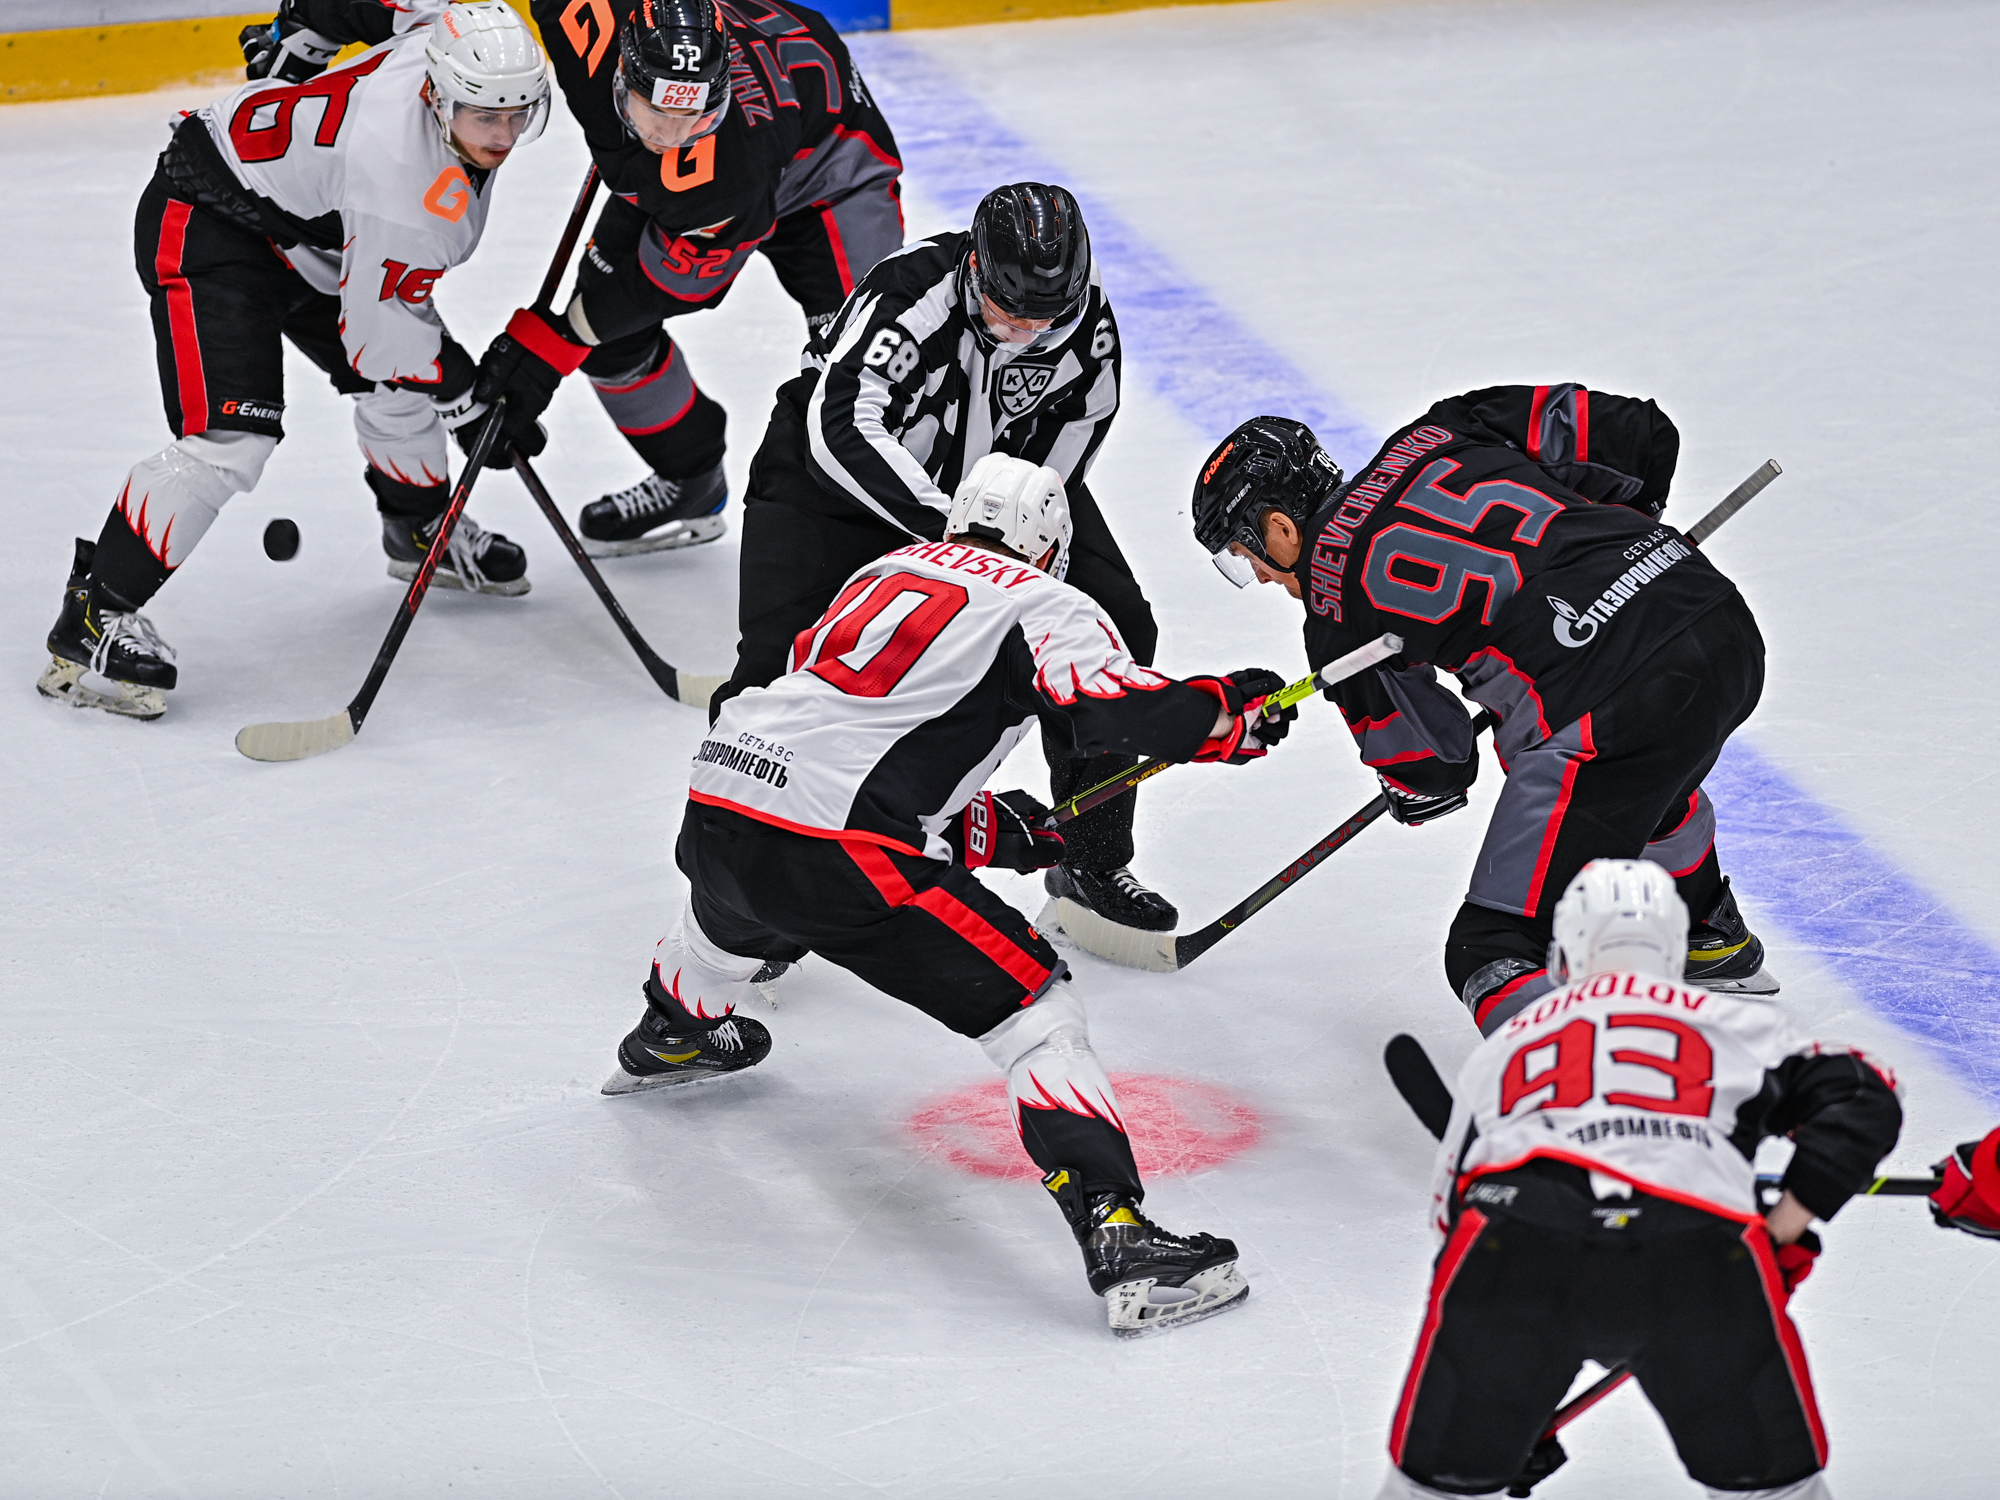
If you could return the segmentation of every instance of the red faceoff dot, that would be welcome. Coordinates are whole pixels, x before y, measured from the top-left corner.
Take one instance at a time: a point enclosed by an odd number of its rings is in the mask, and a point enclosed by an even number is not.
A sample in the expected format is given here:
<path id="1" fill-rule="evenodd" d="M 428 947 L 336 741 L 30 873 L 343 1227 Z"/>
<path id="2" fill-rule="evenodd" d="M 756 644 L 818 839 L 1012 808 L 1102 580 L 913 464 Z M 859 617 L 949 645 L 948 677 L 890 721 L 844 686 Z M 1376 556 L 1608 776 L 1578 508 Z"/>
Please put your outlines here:
<path id="1" fill-rule="evenodd" d="M 1186 1175 L 1214 1167 L 1255 1145 L 1263 1133 L 1259 1116 L 1248 1104 L 1216 1085 L 1157 1075 L 1111 1074 L 1112 1083 L 1140 1172 L 1147 1177 Z M 910 1118 L 908 1127 L 919 1142 L 951 1165 L 979 1176 L 1037 1180 L 1041 1173 L 1025 1153 L 1013 1121 L 1005 1082 L 998 1079 L 958 1089 L 924 1104 Z"/>

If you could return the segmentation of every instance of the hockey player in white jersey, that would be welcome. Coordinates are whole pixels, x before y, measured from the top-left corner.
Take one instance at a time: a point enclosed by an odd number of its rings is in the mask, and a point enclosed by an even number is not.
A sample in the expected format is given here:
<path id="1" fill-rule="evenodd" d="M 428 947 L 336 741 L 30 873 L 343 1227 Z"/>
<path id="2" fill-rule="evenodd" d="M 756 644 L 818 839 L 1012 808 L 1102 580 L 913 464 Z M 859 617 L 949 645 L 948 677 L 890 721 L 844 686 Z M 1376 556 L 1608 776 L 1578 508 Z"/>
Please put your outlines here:
<path id="1" fill-rule="evenodd" d="M 180 120 L 137 209 L 137 271 L 150 297 L 162 391 L 175 441 L 128 471 L 95 543 L 79 538 L 61 615 L 47 640 L 52 659 L 37 685 L 44 695 L 139 718 L 158 718 L 178 677 L 172 652 L 140 611 L 190 553 L 231 495 L 253 488 L 284 430 L 283 347 L 287 338 L 355 399 L 355 420 L 393 577 L 414 578 L 448 502 L 447 427 L 467 436 L 484 409 L 473 398 L 476 363 L 450 336 L 432 301 L 440 277 L 474 253 L 486 220 L 496 168 L 545 124 L 550 92 L 546 61 L 523 20 L 501 0 L 383 5 L 376 0 L 290 0 L 270 30 L 245 35 L 252 71 L 281 67 L 280 82 L 262 77 Z M 529 588 L 521 549 L 462 517 L 437 583 L 512 595 Z M 343 67 L 319 71 L 346 41 L 375 43 Z"/>
<path id="2" fill-rule="evenodd" d="M 1231 1307 L 1247 1293 L 1232 1242 L 1204 1234 L 1175 1236 L 1149 1221 L 1119 1102 L 1091 1047 L 1083 1009 L 1066 969 L 1042 934 L 970 873 L 989 864 L 1027 873 L 1059 862 L 1064 842 L 1028 793 L 981 790 L 1008 752 L 1036 725 L 1080 752 L 1116 749 L 1183 760 L 1250 762 L 1286 732 L 1290 715 L 1258 721 L 1261 700 L 1284 680 L 1261 669 L 1176 682 L 1133 661 L 1097 604 L 1062 581 L 1071 524 L 1061 476 L 1025 460 L 992 453 L 975 464 L 954 495 L 942 540 L 905 546 L 855 571 L 821 619 L 797 635 L 787 674 L 729 700 L 696 754 L 677 858 L 691 888 L 679 922 L 659 945 L 644 990 L 648 1010 L 622 1044 L 606 1094 L 709 1077 L 759 1064 L 771 1049 L 768 1030 L 734 1011 L 762 966 L 817 953 L 973 1040 L 1007 1077 L 1022 1140 L 1082 1246 L 1091 1288 L 1107 1299 L 1112 1329 L 1130 1336 Z"/>
<path id="3" fill-rule="evenodd" d="M 1867 1184 L 1898 1136 L 1902 1115 L 1893 1075 L 1859 1051 L 1800 1039 L 1770 1000 L 1693 989 L 1683 982 L 1688 916 L 1669 872 L 1648 861 L 1594 860 L 1572 881 L 1555 911 L 1550 966 L 1558 985 L 1487 1038 L 1463 1066 L 1437 1159 L 1433 1212 L 1441 1243 L 1429 1305 L 1390 1433 L 1391 1473 L 1380 1498 L 1498 1496 L 1521 1472 L 1585 1358 L 1627 1365 L 1666 1425 L 1683 1464 L 1709 1495 L 1824 1500 L 1827 1444 L 1800 1338 L 1785 1306 L 1821 1247 L 1809 1229 Z M 1760 1213 L 1752 1158 L 1761 1138 L 1789 1134 L 1795 1146 L 1777 1206 Z"/>

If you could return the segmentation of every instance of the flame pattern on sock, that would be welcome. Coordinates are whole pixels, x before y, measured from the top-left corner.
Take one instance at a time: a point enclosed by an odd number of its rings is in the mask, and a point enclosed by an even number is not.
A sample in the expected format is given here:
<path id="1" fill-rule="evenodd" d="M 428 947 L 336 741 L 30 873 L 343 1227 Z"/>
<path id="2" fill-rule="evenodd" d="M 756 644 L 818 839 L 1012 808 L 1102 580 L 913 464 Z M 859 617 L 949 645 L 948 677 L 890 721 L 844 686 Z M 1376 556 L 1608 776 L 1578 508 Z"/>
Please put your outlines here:
<path id="1" fill-rule="evenodd" d="M 156 546 L 150 534 L 149 504 L 151 497 L 150 492 L 141 496 L 136 516 L 131 508 L 130 497 L 132 480 L 128 477 L 114 508 L 124 519 L 134 535 L 161 566 L 171 572 L 176 565 L 169 557 L 172 534 L 176 516 L 170 515 Z"/>

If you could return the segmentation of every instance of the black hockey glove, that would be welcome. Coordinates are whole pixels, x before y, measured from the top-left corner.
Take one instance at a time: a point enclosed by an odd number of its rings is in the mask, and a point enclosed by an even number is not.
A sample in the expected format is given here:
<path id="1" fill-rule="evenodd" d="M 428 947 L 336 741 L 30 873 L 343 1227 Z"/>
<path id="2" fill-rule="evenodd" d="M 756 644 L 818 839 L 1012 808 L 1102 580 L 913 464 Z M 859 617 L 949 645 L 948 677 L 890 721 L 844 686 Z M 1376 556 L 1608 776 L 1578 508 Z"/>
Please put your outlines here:
<path id="1" fill-rule="evenodd" d="M 505 331 L 491 343 L 480 363 L 473 395 L 478 402 L 490 404 L 504 394 L 509 398 L 504 430 L 508 442 L 529 458 L 544 450 L 547 438 L 538 421 L 565 376 L 575 371 L 592 350 L 569 332 L 566 319 L 526 308 L 516 310 Z"/>
<path id="2" fill-rule="evenodd" d="M 1268 669 L 1243 669 L 1225 676 L 1188 678 L 1188 684 L 1214 696 L 1231 720 L 1223 732 L 1206 740 L 1193 758 L 1199 763 L 1245 764 L 1266 754 L 1270 748 L 1285 737 L 1298 712 L 1294 705 L 1266 717 L 1261 711 L 1264 698 L 1285 686 L 1285 679 Z"/>
<path id="3" fill-rule="evenodd" d="M 1442 817 L 1468 806 L 1469 798 L 1465 788 L 1448 793 L 1428 795 L 1413 793 L 1394 784 L 1385 774 L 1377 772 L 1391 817 L 1401 824 L 1413 827 Z"/>
<path id="4" fill-rule="evenodd" d="M 953 819 L 945 835 L 957 861 L 970 870 L 993 866 L 1026 874 L 1061 864 L 1067 843 L 1059 830 L 1043 826 L 1051 812 L 1023 790 L 999 793 L 978 792 L 959 816 Z"/>
<path id="5" fill-rule="evenodd" d="M 239 45 L 245 59 L 245 77 L 252 81 L 270 78 L 283 83 L 303 83 L 317 76 L 328 67 L 343 45 L 306 27 L 295 16 L 288 0 L 270 22 L 244 27 L 239 34 Z"/>
<path id="6" fill-rule="evenodd" d="M 1942 1185 L 1928 1197 L 1934 1220 L 1941 1227 L 1955 1228 L 1983 1238 L 2000 1239 L 2000 1128 L 1979 1141 L 1961 1143 L 1950 1157 L 1933 1168 L 1943 1177 Z"/>

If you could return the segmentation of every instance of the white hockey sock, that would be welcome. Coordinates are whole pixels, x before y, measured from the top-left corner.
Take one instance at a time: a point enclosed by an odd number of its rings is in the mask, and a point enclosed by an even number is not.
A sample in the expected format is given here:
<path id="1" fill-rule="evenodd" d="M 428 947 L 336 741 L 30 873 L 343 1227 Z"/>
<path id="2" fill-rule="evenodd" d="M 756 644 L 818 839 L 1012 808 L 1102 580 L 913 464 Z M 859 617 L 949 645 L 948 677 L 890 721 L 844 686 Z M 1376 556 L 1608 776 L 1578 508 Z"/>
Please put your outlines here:
<path id="1" fill-rule="evenodd" d="M 730 1014 L 750 990 L 749 980 L 763 967 L 762 959 L 741 957 L 717 947 L 701 929 L 690 900 L 667 937 L 656 947 L 655 968 L 660 986 L 697 1019 L 716 1020 Z"/>
<path id="2" fill-rule="evenodd" d="M 430 397 L 419 392 L 385 388 L 356 397 L 354 419 L 359 446 L 371 467 L 400 483 L 424 488 L 448 482 L 449 475 L 447 433 Z"/>
<path id="3" fill-rule="evenodd" d="M 1113 1089 L 1091 1046 L 1084 1009 L 1067 978 L 1057 979 L 1041 996 L 978 1039 L 987 1056 L 1006 1075 L 1017 1125 L 1022 1107 L 1057 1109 L 1104 1120 L 1122 1132 L 1124 1127 Z"/>
<path id="4" fill-rule="evenodd" d="M 1725 1490 L 1704 1486 L 1704 1494 L 1711 1500 L 1833 1500 L 1832 1493 L 1826 1483 L 1822 1471 L 1791 1485 L 1773 1489 L 1762 1489 L 1753 1491 Z"/>
<path id="5" fill-rule="evenodd" d="M 135 534 L 166 568 L 178 567 L 192 551 L 232 494 L 253 489 L 278 441 L 274 436 L 238 431 L 222 431 L 186 436 L 132 467 L 116 505 Z"/>
<path id="6" fill-rule="evenodd" d="M 1393 1466 L 1374 1500 L 1494 1500 L 1503 1495 L 1505 1489 L 1497 1489 L 1472 1496 L 1459 1495 L 1435 1489 L 1417 1482 Z"/>

